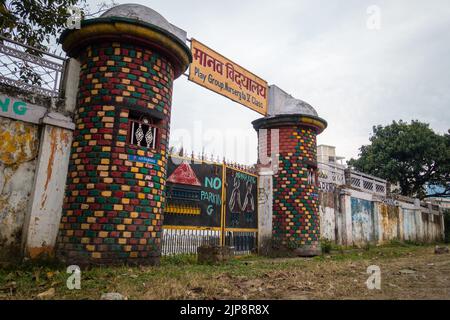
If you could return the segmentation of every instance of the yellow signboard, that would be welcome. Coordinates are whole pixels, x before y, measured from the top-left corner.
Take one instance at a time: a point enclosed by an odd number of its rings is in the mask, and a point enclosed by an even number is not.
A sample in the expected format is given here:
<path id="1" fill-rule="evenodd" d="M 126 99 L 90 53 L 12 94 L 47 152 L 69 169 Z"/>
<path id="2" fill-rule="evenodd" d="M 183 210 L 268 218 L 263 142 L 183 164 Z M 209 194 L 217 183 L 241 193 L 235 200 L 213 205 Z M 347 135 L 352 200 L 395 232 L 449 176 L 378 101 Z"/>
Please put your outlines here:
<path id="1" fill-rule="evenodd" d="M 267 82 L 258 77 L 192 38 L 191 47 L 193 58 L 193 62 L 190 67 L 189 76 L 189 80 L 222 95 L 251 109 L 263 115 L 267 115 L 268 97 L 268 86 Z"/>

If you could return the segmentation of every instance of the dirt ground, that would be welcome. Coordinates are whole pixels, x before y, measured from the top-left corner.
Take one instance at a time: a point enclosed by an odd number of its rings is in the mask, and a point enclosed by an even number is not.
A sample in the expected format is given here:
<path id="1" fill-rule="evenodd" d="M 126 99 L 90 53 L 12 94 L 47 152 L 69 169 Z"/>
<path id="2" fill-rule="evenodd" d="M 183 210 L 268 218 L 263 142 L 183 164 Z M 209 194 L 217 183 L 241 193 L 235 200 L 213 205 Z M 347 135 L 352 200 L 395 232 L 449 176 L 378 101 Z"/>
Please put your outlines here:
<path id="1" fill-rule="evenodd" d="M 165 258 L 160 267 L 113 267 L 84 270 L 81 277 L 81 290 L 69 290 L 66 286 L 68 275 L 64 267 L 25 266 L 14 269 L 0 269 L 0 299 L 100 299 L 102 293 L 116 292 L 128 299 L 290 299 L 298 300 L 317 299 L 450 299 L 450 254 L 436 255 L 433 246 L 393 246 L 376 248 L 336 251 L 324 256 L 310 259 L 302 258 L 282 258 L 272 259 L 253 256 L 238 258 L 222 266 L 197 265 L 194 257 L 179 257 Z M 378 265 L 381 270 L 381 290 L 369 290 L 365 284 L 368 278 L 367 269 L 369 265 Z"/>

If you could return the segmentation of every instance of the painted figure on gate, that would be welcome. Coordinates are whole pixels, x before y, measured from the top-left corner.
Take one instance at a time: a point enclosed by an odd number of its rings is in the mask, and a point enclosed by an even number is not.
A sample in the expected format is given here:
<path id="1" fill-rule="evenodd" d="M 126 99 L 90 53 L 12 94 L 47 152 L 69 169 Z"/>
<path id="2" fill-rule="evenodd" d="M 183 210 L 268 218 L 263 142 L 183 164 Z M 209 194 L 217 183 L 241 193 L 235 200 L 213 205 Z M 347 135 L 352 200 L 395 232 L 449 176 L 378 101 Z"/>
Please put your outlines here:
<path id="1" fill-rule="evenodd" d="M 231 222 L 233 226 L 238 226 L 239 224 L 239 214 L 242 210 L 242 206 L 240 192 L 239 187 L 240 189 L 240 181 L 236 175 L 235 177 L 233 186 L 234 188 L 231 195 L 230 200 L 228 205 L 231 212 Z"/>
<path id="2" fill-rule="evenodd" d="M 246 184 L 247 189 L 246 192 L 244 203 L 242 208 L 244 212 L 246 220 L 247 223 L 251 223 L 253 220 L 253 214 L 255 210 L 254 198 L 252 193 L 253 185 L 249 180 Z"/>

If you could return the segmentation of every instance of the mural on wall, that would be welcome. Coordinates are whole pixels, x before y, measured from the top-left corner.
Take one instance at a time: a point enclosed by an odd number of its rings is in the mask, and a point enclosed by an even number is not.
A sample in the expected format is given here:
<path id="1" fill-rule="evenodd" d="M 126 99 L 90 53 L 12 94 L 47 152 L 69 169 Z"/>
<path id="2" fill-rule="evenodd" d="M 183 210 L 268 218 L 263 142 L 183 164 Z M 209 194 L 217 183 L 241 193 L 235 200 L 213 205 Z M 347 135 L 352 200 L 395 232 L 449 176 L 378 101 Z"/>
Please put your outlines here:
<path id="1" fill-rule="evenodd" d="M 213 227 L 218 228 L 222 226 L 222 205 L 225 211 L 225 228 L 257 229 L 258 225 L 257 214 L 258 189 L 256 176 L 226 166 L 226 183 L 222 182 L 223 164 L 204 163 L 178 159 L 174 161 L 170 157 L 168 166 L 167 195 L 167 200 L 165 207 L 164 225 L 169 226 L 202 227 Z M 225 191 L 226 193 L 226 203 L 221 202 Z"/>
<path id="2" fill-rule="evenodd" d="M 226 191 L 227 199 L 226 206 L 227 210 L 226 217 L 226 228 L 257 228 L 257 208 L 256 204 L 257 198 L 257 178 L 254 176 L 228 168 L 227 167 L 226 179 L 227 193 Z"/>
<path id="3" fill-rule="evenodd" d="M 167 201 L 165 207 L 165 212 L 164 225 L 177 226 L 221 227 L 222 186 L 222 167 L 216 164 L 202 163 L 190 163 L 187 161 L 183 161 L 179 164 L 180 160 L 170 158 L 168 166 L 167 195 Z"/>
<path id="4" fill-rule="evenodd" d="M 351 197 L 352 228 L 352 237 L 354 243 L 362 243 L 376 241 L 377 239 L 375 231 L 375 217 L 374 213 L 373 202 L 357 198 Z"/>

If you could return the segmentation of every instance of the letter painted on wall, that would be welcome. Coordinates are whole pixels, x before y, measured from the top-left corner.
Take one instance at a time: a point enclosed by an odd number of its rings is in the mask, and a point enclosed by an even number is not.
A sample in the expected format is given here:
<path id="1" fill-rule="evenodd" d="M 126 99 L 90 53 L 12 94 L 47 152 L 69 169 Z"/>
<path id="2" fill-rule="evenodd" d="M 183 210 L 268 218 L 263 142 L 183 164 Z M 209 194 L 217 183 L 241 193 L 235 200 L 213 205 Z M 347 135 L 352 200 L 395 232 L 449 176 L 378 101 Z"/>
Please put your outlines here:
<path id="1" fill-rule="evenodd" d="M 47 108 L 40 106 L 34 105 L 20 100 L 0 94 L 0 116 L 13 119 L 36 124 L 39 124 L 41 119 L 44 117 L 47 111 Z"/>
<path id="2" fill-rule="evenodd" d="M 175 164 L 169 157 L 167 188 L 167 199 L 165 209 L 164 225 L 173 226 L 219 227 L 221 226 L 222 188 L 222 168 L 220 165 L 205 163 L 191 163 L 187 161 L 183 161 L 180 165 Z"/>

